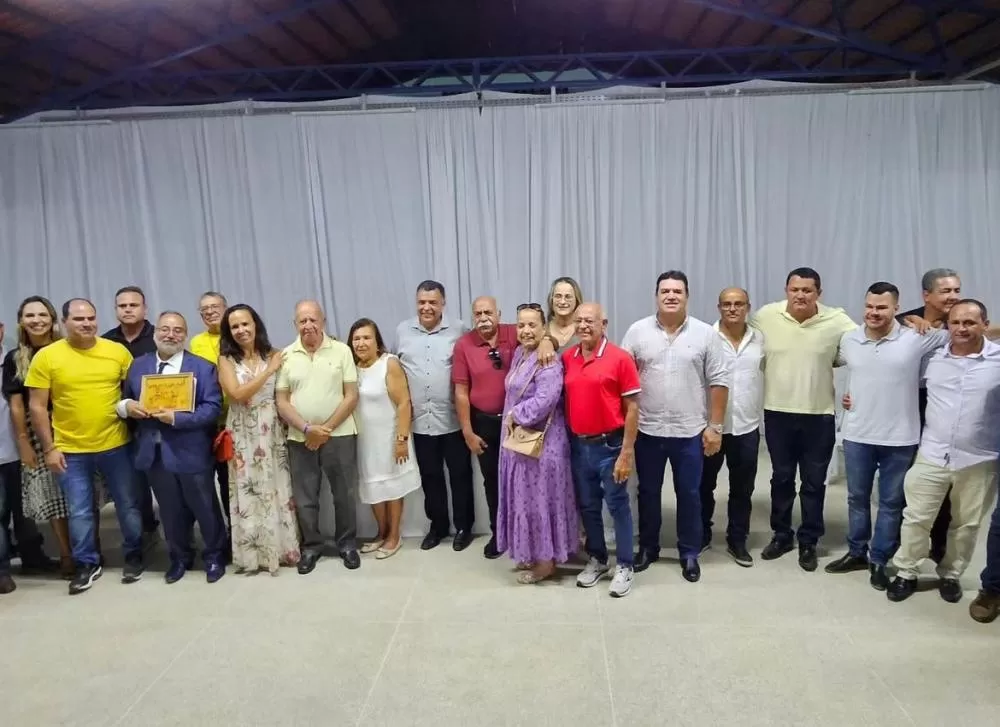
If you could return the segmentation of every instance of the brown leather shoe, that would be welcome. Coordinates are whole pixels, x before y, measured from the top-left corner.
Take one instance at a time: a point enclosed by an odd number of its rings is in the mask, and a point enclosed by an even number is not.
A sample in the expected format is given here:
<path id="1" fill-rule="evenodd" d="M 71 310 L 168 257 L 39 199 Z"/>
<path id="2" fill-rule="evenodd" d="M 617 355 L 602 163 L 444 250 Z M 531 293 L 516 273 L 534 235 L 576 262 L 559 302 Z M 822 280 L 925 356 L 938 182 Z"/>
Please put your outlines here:
<path id="1" fill-rule="evenodd" d="M 1000 614 L 1000 595 L 996 594 L 991 594 L 981 590 L 978 595 L 970 605 L 969 610 L 970 616 L 976 621 L 982 623 L 989 623 L 995 620 Z"/>

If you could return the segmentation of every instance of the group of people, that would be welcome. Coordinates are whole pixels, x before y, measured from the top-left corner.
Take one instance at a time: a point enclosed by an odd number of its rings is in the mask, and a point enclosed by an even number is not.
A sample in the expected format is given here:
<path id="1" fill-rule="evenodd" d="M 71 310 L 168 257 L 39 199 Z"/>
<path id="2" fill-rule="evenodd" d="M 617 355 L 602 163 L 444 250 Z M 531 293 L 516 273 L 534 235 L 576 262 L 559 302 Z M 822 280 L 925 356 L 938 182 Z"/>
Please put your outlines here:
<path id="1" fill-rule="evenodd" d="M 581 524 L 586 561 L 576 585 L 590 588 L 610 574 L 610 596 L 626 597 L 636 576 L 661 558 L 662 487 L 668 462 L 672 470 L 680 573 L 689 582 L 700 581 L 699 555 L 713 544 L 716 482 L 724 462 L 730 475 L 725 550 L 742 567 L 754 566 L 747 545 L 761 434 L 772 459 L 770 540 L 759 556 L 770 561 L 797 549 L 800 568 L 814 572 L 824 525 L 826 476 L 836 443 L 834 368 L 845 367 L 849 381 L 841 427 L 848 488 L 848 553 L 825 566 L 828 573 L 868 572 L 870 585 L 898 602 L 914 594 L 921 561 L 937 561 L 941 598 L 956 603 L 981 523 L 995 503 L 1000 449 L 1000 352 L 983 303 L 963 297 L 957 272 L 935 268 L 922 278 L 924 306 L 900 314 L 897 286 L 881 281 L 866 289 L 864 323 L 820 302 L 821 280 L 815 269 L 797 268 L 786 277 L 785 299 L 753 310 L 746 290 L 728 287 L 718 295 L 719 318 L 713 325 L 688 315 L 689 284 L 683 271 L 667 271 L 655 281 L 656 312 L 630 326 L 617 346 L 607 336 L 607 314 L 570 277 L 554 280 L 546 302 L 519 305 L 514 323 L 503 323 L 496 299 L 485 295 L 472 302 L 472 329 L 446 315 L 445 289 L 432 279 L 417 285 L 416 316 L 399 324 L 390 349 L 374 320 L 355 321 L 344 344 L 328 333 L 320 304 L 304 300 L 295 308 L 296 342 L 280 351 L 272 348 L 261 316 L 245 304 L 228 306 L 222 294 L 205 293 L 198 308 L 207 330 L 188 341 L 182 315 L 167 311 L 149 324 L 142 290 L 129 286 L 115 295 L 119 326 L 98 339 L 95 307 L 81 298 L 65 303 L 60 324 L 48 300 L 31 297 L 19 307 L 17 346 L 4 360 L 4 395 L 8 399 L 17 455 L 4 465 L 3 507 L 12 512 L 23 565 L 44 569 L 48 561 L 27 523 L 51 519 L 71 593 L 86 591 L 103 570 L 94 517 L 105 487 L 114 501 L 125 543 L 124 582 L 141 578 L 143 530 L 157 527 L 149 489 L 154 493 L 172 561 L 165 580 L 175 582 L 193 567 L 193 522 L 199 523 L 207 579 L 219 580 L 230 560 L 239 572 L 276 571 L 285 564 L 309 574 L 327 546 L 318 521 L 323 476 L 333 492 L 336 549 L 349 570 L 361 566 L 356 530 L 356 498 L 372 506 L 379 533 L 359 550 L 381 560 L 398 553 L 404 496 L 421 486 L 429 528 L 420 548 L 433 549 L 450 536 L 456 552 L 470 546 L 475 519 L 472 456 L 476 456 L 483 477 L 491 535 L 482 552 L 486 558 L 510 556 L 524 585 L 546 581 L 580 549 Z M 192 372 L 196 385 L 192 411 L 146 411 L 141 402 L 144 376 Z M 1000 515 L 994 514 L 980 593 L 969 608 L 973 618 L 986 623 L 1000 614 Z M 638 549 L 633 549 L 633 515 L 626 485 L 634 472 L 638 481 Z M 613 573 L 602 517 L 605 502 L 615 527 Z M 5 542 L 0 540 L 0 591 L 12 589 Z M 877 474 L 879 503 L 873 532 L 870 502 Z M 802 514 L 797 532 L 791 518 L 797 496 Z"/>

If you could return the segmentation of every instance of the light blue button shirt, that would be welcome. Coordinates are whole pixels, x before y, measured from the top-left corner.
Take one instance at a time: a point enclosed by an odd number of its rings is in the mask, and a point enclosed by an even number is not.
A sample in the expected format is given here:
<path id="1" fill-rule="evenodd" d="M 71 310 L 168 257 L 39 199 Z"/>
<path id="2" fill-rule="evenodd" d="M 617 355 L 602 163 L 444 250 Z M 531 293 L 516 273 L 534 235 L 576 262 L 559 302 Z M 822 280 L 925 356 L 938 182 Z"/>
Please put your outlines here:
<path id="1" fill-rule="evenodd" d="M 444 318 L 435 328 L 428 330 L 421 326 L 417 318 L 412 318 L 400 324 L 397 329 L 395 351 L 407 376 L 413 413 L 412 430 L 415 434 L 428 435 L 442 435 L 460 430 L 460 426 L 455 409 L 451 378 L 454 343 L 465 333 L 462 323 L 453 323 Z"/>
<path id="2" fill-rule="evenodd" d="M 1000 454 L 1000 345 L 984 339 L 983 349 L 977 354 L 957 357 L 950 352 L 950 345 L 936 351 L 928 361 L 924 375 L 928 397 L 925 426 L 920 445 L 920 454 L 933 464 L 953 470 L 958 470 L 986 462 L 995 462 Z"/>

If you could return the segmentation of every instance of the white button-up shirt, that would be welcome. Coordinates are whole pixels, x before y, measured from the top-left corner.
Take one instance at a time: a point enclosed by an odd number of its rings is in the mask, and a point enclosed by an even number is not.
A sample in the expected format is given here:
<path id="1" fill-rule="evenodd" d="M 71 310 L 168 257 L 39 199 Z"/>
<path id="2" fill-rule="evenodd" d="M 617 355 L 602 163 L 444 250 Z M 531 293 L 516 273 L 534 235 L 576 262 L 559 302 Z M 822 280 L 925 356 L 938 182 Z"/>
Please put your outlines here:
<path id="1" fill-rule="evenodd" d="M 958 470 L 986 462 L 995 461 L 1000 453 L 1000 345 L 984 339 L 983 349 L 977 354 L 957 357 L 950 352 L 950 345 L 937 350 L 927 362 L 924 378 L 926 382 L 928 398 L 925 426 L 920 444 L 920 454 L 931 463 L 953 470 Z"/>
<path id="2" fill-rule="evenodd" d="M 396 353 L 407 376 L 413 412 L 412 432 L 423 435 L 441 435 L 460 430 L 460 425 L 455 410 L 451 375 L 454 345 L 464 332 L 462 323 L 454 324 L 443 318 L 436 328 L 429 331 L 419 324 L 419 320 L 415 317 L 400 324 L 396 332 Z"/>
<path id="3" fill-rule="evenodd" d="M 923 335 L 895 323 L 889 334 L 878 340 L 868 338 L 864 324 L 844 334 L 841 340 L 838 360 L 845 364 L 849 378 L 846 390 L 851 398 L 851 408 L 845 412 L 841 426 L 843 439 L 857 443 L 891 447 L 916 445 L 920 439 L 918 399 L 921 365 L 925 357 L 948 342 L 949 336 L 945 330 L 932 330 Z"/>
<path id="4" fill-rule="evenodd" d="M 711 325 L 689 316 L 673 335 L 668 334 L 654 315 L 633 323 L 624 336 L 622 347 L 635 359 L 640 376 L 641 390 L 639 397 L 639 430 L 647 435 L 661 437 L 688 438 L 702 434 L 708 423 L 708 388 L 712 386 L 730 387 L 731 376 L 718 335 Z"/>
<path id="5" fill-rule="evenodd" d="M 719 334 L 722 354 L 726 365 L 731 372 L 731 381 L 724 424 L 724 433 L 739 436 L 747 434 L 757 429 L 760 425 L 763 414 L 763 402 L 764 382 L 763 378 L 764 360 L 764 335 L 758 330 L 748 326 L 738 346 L 734 346 L 720 329 L 720 325 L 717 321 L 713 326 Z"/>

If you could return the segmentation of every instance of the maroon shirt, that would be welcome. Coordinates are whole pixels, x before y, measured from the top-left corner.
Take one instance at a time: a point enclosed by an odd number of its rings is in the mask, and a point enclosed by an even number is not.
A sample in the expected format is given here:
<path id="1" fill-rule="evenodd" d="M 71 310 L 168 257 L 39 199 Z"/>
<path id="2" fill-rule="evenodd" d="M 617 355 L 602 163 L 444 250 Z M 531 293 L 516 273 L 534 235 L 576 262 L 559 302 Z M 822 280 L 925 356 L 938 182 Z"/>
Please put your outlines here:
<path id="1" fill-rule="evenodd" d="M 510 367 L 514 351 L 518 345 L 516 324 L 499 324 L 495 350 L 491 359 L 491 348 L 475 329 L 466 333 L 454 345 L 452 367 L 452 384 L 464 384 L 468 386 L 470 403 L 474 409 L 487 414 L 500 415 L 503 410 L 505 395 L 505 379 Z M 499 369 L 493 361 L 499 360 Z"/>

